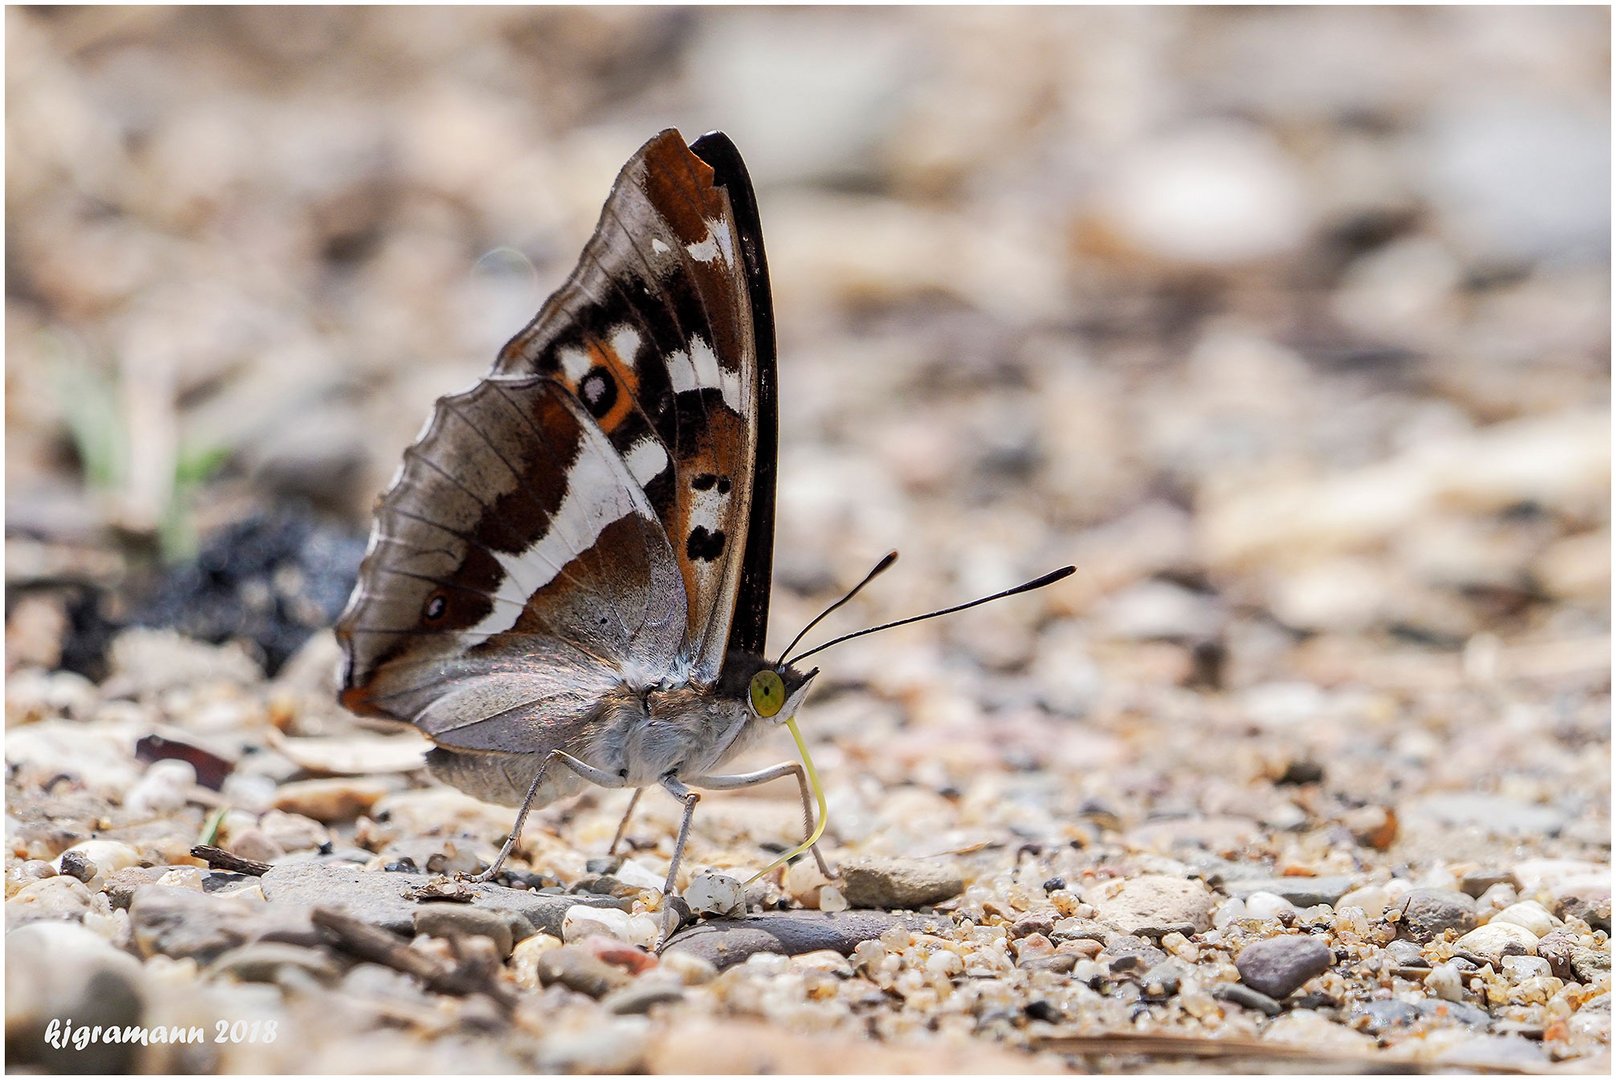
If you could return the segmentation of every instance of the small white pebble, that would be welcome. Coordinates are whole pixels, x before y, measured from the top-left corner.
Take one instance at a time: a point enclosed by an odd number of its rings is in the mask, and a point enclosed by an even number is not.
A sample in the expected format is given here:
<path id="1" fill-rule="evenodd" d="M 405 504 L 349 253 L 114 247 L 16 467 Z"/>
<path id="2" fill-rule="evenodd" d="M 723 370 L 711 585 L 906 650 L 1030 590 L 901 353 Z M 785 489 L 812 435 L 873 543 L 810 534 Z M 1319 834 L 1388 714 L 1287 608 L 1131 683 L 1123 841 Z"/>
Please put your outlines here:
<path id="1" fill-rule="evenodd" d="M 1424 981 L 1424 985 L 1432 994 L 1441 999 L 1453 1002 L 1462 1002 L 1465 995 L 1461 976 L 1457 968 L 1450 964 L 1443 964 L 1433 969 Z"/>
<path id="2" fill-rule="evenodd" d="M 195 769 L 190 763 L 178 760 L 164 759 L 152 763 L 141 778 L 128 792 L 123 803 L 126 810 L 136 814 L 158 814 L 180 809 L 186 805 L 197 783 Z"/>
<path id="3" fill-rule="evenodd" d="M 1510 905 L 1497 913 L 1489 920 L 1489 924 L 1508 923 L 1523 927 L 1539 938 L 1546 936 L 1560 923 L 1543 905 L 1535 901 L 1525 901 Z"/>
<path id="4" fill-rule="evenodd" d="M 741 884 L 737 879 L 705 868 L 693 878 L 682 893 L 692 912 L 700 914 L 732 915 L 744 911 L 745 901 Z"/>
<path id="5" fill-rule="evenodd" d="M 702 984 L 711 981 L 717 974 L 717 969 L 713 964 L 703 958 L 684 951 L 675 950 L 661 954 L 659 968 L 676 976 L 685 985 L 690 986 Z"/>
<path id="6" fill-rule="evenodd" d="M 1287 900 L 1271 892 L 1259 891 L 1249 895 L 1244 899 L 1249 918 L 1265 920 L 1275 920 L 1286 914 L 1294 915 L 1297 909 Z"/>
<path id="7" fill-rule="evenodd" d="M 1349 907 L 1361 909 L 1368 919 L 1379 919 L 1384 913 L 1388 904 L 1388 895 L 1386 889 L 1380 886 L 1369 885 L 1350 891 L 1342 896 L 1337 903 L 1336 909 L 1339 913 Z"/>
<path id="8" fill-rule="evenodd" d="M 632 887 L 659 891 L 665 883 L 664 877 L 641 863 L 626 859 L 612 876 Z"/>
<path id="9" fill-rule="evenodd" d="M 158 885 L 170 886 L 191 889 L 199 891 L 203 889 L 204 872 L 202 868 L 190 866 L 174 867 L 162 875 L 157 881 Z"/>
<path id="10" fill-rule="evenodd" d="M 1213 926 L 1218 929 L 1222 929 L 1236 922 L 1249 917 L 1245 903 L 1240 898 L 1232 898 L 1220 904 L 1213 914 L 1212 918 Z"/>
<path id="11" fill-rule="evenodd" d="M 1550 975 L 1551 969 L 1548 961 L 1540 957 L 1521 955 L 1504 956 L 1500 962 L 1502 973 L 1513 983 L 1518 984 L 1532 978 L 1545 977 Z"/>
<path id="12" fill-rule="evenodd" d="M 964 969 L 963 961 L 957 954 L 946 950 L 940 950 L 935 952 L 926 960 L 925 967 L 927 971 L 934 975 L 945 977 L 950 977 L 962 973 Z"/>
<path id="13" fill-rule="evenodd" d="M 833 885 L 825 885 L 819 889 L 819 910 L 827 912 L 838 912 L 847 910 L 849 906 L 848 902 L 840 890 Z"/>
<path id="14" fill-rule="evenodd" d="M 122 869 L 140 864 L 141 860 L 138 852 L 129 845 L 116 841 L 93 839 L 74 845 L 50 863 L 59 874 L 62 870 L 63 857 L 70 852 L 77 853 L 95 865 L 99 877 L 104 877 Z"/>
<path id="15" fill-rule="evenodd" d="M 593 934 L 602 934 L 620 941 L 651 948 L 655 946 L 659 931 L 655 920 L 645 915 L 632 916 L 625 912 L 612 908 L 600 908 L 583 905 L 575 905 L 567 910 L 562 921 L 562 937 L 564 941 L 573 942 Z"/>

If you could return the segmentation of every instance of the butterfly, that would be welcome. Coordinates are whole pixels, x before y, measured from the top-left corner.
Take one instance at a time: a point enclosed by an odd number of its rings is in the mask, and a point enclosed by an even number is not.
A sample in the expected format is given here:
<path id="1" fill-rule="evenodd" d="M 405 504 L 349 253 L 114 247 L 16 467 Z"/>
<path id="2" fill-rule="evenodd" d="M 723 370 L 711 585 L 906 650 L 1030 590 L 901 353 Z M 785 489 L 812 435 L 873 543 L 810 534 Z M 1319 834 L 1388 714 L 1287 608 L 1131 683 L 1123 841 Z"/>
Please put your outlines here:
<path id="1" fill-rule="evenodd" d="M 857 631 L 793 658 L 766 659 L 774 533 L 778 398 L 773 310 L 755 196 L 741 156 L 726 135 L 711 132 L 689 145 L 671 128 L 647 142 L 621 170 L 576 268 L 525 328 L 502 348 L 490 373 L 467 391 L 442 398 L 379 503 L 356 586 L 335 630 L 344 652 L 339 700 L 352 712 L 412 723 L 434 742 L 426 761 L 433 775 L 482 800 L 521 807 L 502 851 L 475 880 L 490 880 L 507 858 L 530 811 L 593 785 L 635 789 L 613 847 L 615 851 L 643 789 L 659 785 L 685 804 L 664 891 L 672 895 L 700 789 L 731 789 L 794 776 L 801 792 L 806 840 L 769 868 L 807 849 L 830 877 L 816 844 L 825 824 L 824 798 L 794 719 L 817 672 L 796 666 L 813 651 L 886 626 Z M 804 761 L 727 774 L 724 765 L 780 723 L 790 728 Z M 1050 583 L 1071 567 L 947 612 Z M 893 552 L 858 587 L 892 565 Z"/>

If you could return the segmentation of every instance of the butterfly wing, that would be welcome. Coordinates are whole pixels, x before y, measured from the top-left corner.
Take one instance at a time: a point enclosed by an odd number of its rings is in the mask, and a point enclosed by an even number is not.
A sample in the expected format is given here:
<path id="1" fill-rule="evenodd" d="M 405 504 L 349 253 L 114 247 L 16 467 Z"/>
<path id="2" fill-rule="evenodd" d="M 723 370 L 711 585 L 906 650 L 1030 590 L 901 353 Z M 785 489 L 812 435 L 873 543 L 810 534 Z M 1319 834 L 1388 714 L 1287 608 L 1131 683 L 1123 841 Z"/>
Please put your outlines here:
<path id="1" fill-rule="evenodd" d="M 766 266 L 751 185 L 732 142 L 715 132 L 687 148 L 678 132 L 668 129 L 650 141 L 624 167 L 575 272 L 499 355 L 496 374 L 551 376 L 572 391 L 626 462 L 645 465 L 644 490 L 679 564 L 688 600 L 686 633 L 690 680 L 700 686 L 716 681 L 728 649 L 763 652 L 772 562 L 776 425 L 774 334 Z"/>
<path id="2" fill-rule="evenodd" d="M 680 571 L 631 463 L 623 460 L 568 389 L 547 376 L 522 379 L 489 378 L 462 394 L 441 399 L 422 437 L 407 452 L 399 476 L 379 504 L 369 550 L 336 633 L 345 650 L 342 701 L 351 711 L 414 722 L 441 746 L 478 751 L 547 750 L 582 737 L 603 696 L 615 688 L 652 686 L 679 662 L 687 619 Z"/>
<path id="3" fill-rule="evenodd" d="M 342 700 L 353 711 L 415 723 L 436 741 L 434 768 L 468 791 L 514 802 L 547 749 L 586 746 L 608 695 L 674 678 L 701 684 L 716 680 L 727 647 L 762 652 L 772 554 L 775 436 L 774 350 L 766 271 L 749 182 L 732 145 L 722 135 L 706 136 L 693 151 L 671 130 L 654 138 L 624 167 L 577 269 L 525 330 L 506 346 L 489 377 L 466 393 L 443 398 L 381 503 L 358 583 L 336 631 L 345 651 Z"/>

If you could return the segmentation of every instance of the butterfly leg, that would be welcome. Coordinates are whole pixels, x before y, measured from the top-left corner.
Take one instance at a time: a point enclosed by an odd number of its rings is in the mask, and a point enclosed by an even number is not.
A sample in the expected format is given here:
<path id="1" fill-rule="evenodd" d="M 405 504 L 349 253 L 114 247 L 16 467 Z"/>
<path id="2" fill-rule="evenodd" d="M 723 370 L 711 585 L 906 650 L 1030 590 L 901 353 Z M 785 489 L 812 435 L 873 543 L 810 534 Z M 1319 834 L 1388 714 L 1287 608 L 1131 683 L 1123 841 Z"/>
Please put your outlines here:
<path id="1" fill-rule="evenodd" d="M 644 788 L 635 788 L 628 805 L 622 818 L 607 852 L 608 857 L 613 855 L 625 836 L 629 822 L 640 798 L 644 792 Z"/>
<path id="2" fill-rule="evenodd" d="M 724 776 L 709 776 L 690 779 L 690 783 L 700 787 L 715 790 L 730 790 L 764 783 L 790 775 L 797 779 L 802 799 L 804 819 L 804 837 L 811 836 L 814 828 L 813 803 L 803 767 L 797 762 L 787 762 L 753 772 Z M 827 878 L 835 877 L 815 844 L 810 849 L 822 874 Z"/>
<path id="3" fill-rule="evenodd" d="M 699 793 L 692 791 L 670 773 L 661 780 L 662 786 L 686 805 L 676 840 L 669 871 L 663 894 L 671 896 L 675 893 L 676 876 L 686 844 L 695 806 L 700 798 Z"/>
<path id="4" fill-rule="evenodd" d="M 540 765 L 522 803 L 512 828 L 500 852 L 486 870 L 467 879 L 474 883 L 488 882 L 497 874 L 519 838 L 530 810 L 552 763 L 559 763 L 588 781 L 602 787 L 611 788 L 624 786 L 622 778 L 617 774 L 598 769 L 560 750 L 551 750 Z"/>

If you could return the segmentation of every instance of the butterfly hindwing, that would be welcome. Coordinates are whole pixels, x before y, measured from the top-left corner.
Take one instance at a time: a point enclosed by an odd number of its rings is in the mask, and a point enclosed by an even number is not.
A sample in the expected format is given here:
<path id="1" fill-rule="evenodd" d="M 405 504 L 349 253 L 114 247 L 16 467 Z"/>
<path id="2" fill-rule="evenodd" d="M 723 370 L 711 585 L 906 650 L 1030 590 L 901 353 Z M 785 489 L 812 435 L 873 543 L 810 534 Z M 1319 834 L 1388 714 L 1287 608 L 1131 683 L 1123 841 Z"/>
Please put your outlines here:
<path id="1" fill-rule="evenodd" d="M 378 506 L 371 547 L 337 633 L 346 650 L 343 701 L 351 710 L 414 722 L 440 743 L 486 749 L 535 745 L 521 705 L 541 724 L 574 723 L 605 688 L 619 682 L 654 682 L 677 665 L 687 621 L 682 579 L 665 535 L 634 474 L 567 389 L 545 376 L 520 380 L 488 379 L 465 393 L 441 399 L 422 438 L 406 453 L 404 468 Z"/>

